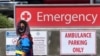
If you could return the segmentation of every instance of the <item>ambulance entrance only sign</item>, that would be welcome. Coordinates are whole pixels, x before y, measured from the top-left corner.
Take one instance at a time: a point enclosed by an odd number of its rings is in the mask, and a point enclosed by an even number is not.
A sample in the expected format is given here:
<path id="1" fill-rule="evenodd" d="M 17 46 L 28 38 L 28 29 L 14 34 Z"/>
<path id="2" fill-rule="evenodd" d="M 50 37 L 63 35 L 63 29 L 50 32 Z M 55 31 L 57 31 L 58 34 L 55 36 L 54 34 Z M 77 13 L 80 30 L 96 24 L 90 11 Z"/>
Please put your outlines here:
<path id="1" fill-rule="evenodd" d="M 62 30 L 64 31 L 60 31 L 60 36 L 61 34 L 60 39 L 60 55 L 89 55 L 94 54 L 95 56 L 96 52 L 96 32 L 92 30 L 91 31 L 85 30 L 64 30 L 66 31 Z"/>

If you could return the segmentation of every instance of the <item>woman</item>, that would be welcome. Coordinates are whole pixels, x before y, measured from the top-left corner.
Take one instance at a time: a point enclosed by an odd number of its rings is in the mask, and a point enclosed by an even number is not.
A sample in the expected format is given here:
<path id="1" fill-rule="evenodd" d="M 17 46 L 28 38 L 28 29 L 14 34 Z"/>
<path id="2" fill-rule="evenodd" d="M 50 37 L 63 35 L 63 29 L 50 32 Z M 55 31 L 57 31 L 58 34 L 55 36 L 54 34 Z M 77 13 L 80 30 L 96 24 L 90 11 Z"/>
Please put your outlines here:
<path id="1" fill-rule="evenodd" d="M 33 44 L 32 37 L 31 36 L 29 27 L 26 21 L 22 20 L 18 23 L 16 30 L 17 35 L 19 35 L 19 38 L 17 42 L 16 49 L 16 56 L 33 56 L 33 46 L 32 48 Z"/>

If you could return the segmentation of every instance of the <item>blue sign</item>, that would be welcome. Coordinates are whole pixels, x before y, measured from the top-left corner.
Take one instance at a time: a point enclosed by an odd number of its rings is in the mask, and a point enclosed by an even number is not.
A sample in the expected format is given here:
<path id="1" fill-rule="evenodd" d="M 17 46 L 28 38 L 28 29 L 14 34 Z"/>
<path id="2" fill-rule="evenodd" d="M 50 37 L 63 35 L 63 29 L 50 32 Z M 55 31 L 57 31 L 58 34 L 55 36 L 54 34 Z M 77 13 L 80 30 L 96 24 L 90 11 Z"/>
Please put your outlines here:
<path id="1" fill-rule="evenodd" d="M 17 35 L 15 31 L 6 31 L 6 38 L 18 37 L 17 36 Z"/>
<path id="2" fill-rule="evenodd" d="M 6 45 L 6 51 L 15 51 L 16 49 L 16 45 Z"/>

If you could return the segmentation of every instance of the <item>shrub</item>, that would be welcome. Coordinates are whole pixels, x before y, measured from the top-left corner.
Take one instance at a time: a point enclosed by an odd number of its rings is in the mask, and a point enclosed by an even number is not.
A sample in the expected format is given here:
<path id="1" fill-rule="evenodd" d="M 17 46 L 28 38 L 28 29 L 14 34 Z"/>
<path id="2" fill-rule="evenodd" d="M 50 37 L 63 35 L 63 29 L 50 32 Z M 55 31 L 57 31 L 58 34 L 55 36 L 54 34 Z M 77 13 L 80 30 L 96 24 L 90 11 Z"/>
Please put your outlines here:
<path id="1" fill-rule="evenodd" d="M 0 28 L 12 28 L 13 26 L 13 22 L 7 18 L 7 16 L 0 14 Z"/>

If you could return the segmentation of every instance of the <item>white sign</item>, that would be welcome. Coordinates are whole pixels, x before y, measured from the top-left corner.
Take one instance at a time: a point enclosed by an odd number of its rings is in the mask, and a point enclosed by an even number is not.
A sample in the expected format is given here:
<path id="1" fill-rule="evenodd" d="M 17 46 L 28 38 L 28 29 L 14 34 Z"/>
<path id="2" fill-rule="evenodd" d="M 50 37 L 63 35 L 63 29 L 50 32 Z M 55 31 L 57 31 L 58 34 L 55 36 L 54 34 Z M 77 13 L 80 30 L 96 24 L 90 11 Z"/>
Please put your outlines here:
<path id="1" fill-rule="evenodd" d="M 33 49 L 34 55 L 47 55 L 47 31 L 32 31 L 31 34 L 33 37 L 34 45 Z"/>
<path id="2" fill-rule="evenodd" d="M 95 31 L 81 30 L 75 30 L 71 31 L 73 30 L 68 31 L 64 30 L 66 31 L 61 31 L 60 34 L 60 55 L 84 55 L 91 54 L 89 55 L 93 54 L 96 54 L 96 32 Z"/>
<path id="3" fill-rule="evenodd" d="M 17 41 L 18 37 L 19 36 L 17 36 L 15 31 L 6 31 L 6 55 L 15 55 L 15 53 L 16 47 L 15 49 Z"/>
<path id="4" fill-rule="evenodd" d="M 33 51 L 34 55 L 47 55 L 47 31 L 31 31 L 31 34 L 33 38 L 34 43 L 33 45 L 33 49 L 34 53 Z M 6 55 L 15 55 L 16 45 L 17 41 L 19 37 L 17 36 L 15 31 L 6 31 Z"/>

